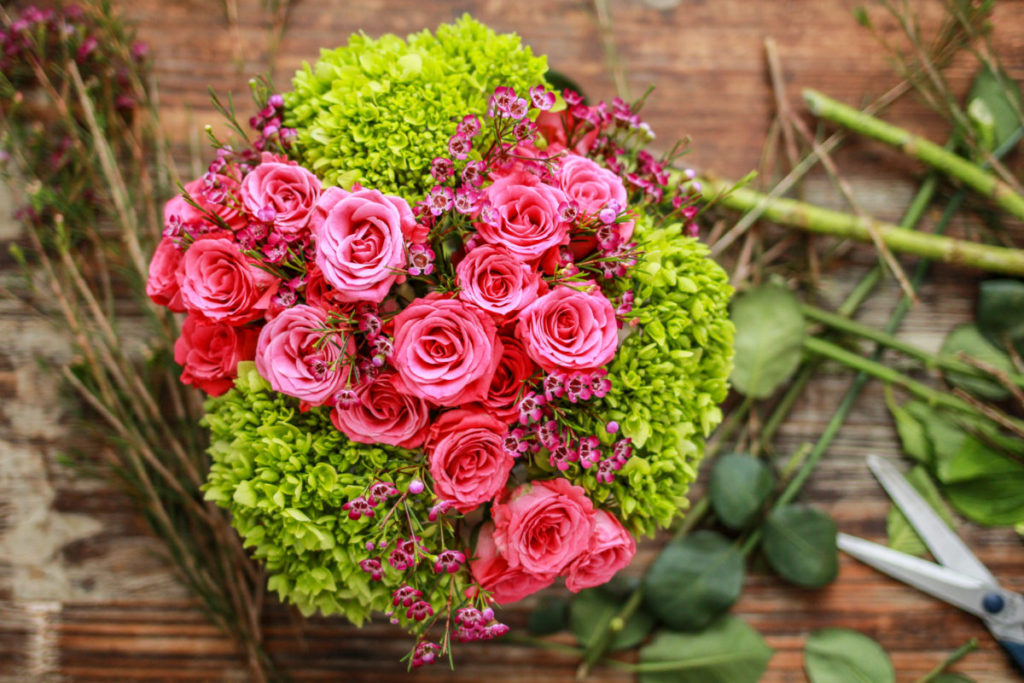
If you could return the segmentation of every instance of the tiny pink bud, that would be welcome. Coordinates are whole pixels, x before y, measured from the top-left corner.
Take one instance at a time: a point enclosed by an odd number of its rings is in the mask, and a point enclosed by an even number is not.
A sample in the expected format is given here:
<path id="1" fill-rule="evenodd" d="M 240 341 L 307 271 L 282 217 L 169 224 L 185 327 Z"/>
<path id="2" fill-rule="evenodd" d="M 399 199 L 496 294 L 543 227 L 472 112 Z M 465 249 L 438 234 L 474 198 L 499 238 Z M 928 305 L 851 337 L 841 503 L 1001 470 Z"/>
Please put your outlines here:
<path id="1" fill-rule="evenodd" d="M 606 431 L 610 434 L 614 434 L 618 432 L 620 427 L 618 423 L 613 420 L 606 423 Z"/>
<path id="2" fill-rule="evenodd" d="M 425 488 L 424 484 L 421 480 L 415 479 L 410 482 L 408 488 L 408 492 L 413 495 L 417 495 L 423 492 Z"/>

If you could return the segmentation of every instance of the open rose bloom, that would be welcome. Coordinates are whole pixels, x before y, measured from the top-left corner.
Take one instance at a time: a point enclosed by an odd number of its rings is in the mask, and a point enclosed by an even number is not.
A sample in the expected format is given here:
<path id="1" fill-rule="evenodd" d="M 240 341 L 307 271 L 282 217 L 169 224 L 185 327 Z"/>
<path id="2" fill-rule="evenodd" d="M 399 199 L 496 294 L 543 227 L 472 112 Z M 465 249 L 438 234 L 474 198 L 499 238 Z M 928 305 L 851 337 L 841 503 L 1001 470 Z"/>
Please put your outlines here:
<path id="1" fill-rule="evenodd" d="M 707 303 L 685 315 L 672 312 L 680 297 L 700 296 L 703 279 L 686 271 L 670 249 L 699 249 L 688 235 L 701 200 L 698 185 L 684 175 L 669 187 L 668 162 L 640 149 L 650 132 L 629 105 L 620 101 L 588 108 L 574 92 L 554 93 L 541 83 L 523 89 L 501 84 L 481 107 L 452 120 L 453 129 L 441 154 L 416 172 L 429 179 L 422 192 L 409 195 L 357 183 L 336 187 L 294 146 L 287 97 L 269 96 L 252 122 L 259 134 L 254 149 L 223 145 L 207 174 L 185 186 L 186 193 L 168 202 L 162 239 L 153 257 L 146 291 L 155 303 L 187 315 L 175 352 L 183 381 L 219 398 L 208 403 L 215 440 L 209 497 L 232 510 L 250 545 L 275 544 L 266 557 L 273 588 L 305 609 L 344 613 L 357 622 L 375 610 L 416 635 L 412 664 L 427 664 L 453 643 L 493 638 L 507 631 L 494 610 L 556 583 L 574 592 L 603 585 L 630 563 L 636 551 L 635 534 L 668 524 L 685 498 L 670 482 L 690 477 L 714 417 L 699 419 L 676 409 L 661 417 L 631 397 L 654 381 L 664 393 L 714 411 L 725 377 L 698 398 L 669 385 L 673 363 L 700 358 L 705 346 L 725 339 L 706 325 L 725 316 Z M 257 440 L 242 450 L 240 434 L 252 432 Z M 394 168 L 406 169 L 399 149 Z"/>

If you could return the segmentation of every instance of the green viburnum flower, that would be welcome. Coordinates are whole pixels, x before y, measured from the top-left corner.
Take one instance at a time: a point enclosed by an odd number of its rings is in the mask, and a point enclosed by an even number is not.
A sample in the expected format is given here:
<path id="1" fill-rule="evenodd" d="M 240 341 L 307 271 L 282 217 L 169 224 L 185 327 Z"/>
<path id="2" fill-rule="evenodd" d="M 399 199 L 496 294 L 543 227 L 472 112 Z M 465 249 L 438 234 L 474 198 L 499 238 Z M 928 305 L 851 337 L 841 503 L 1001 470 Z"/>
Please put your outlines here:
<path id="1" fill-rule="evenodd" d="M 704 453 L 704 440 L 723 417 L 719 405 L 728 394 L 728 379 L 732 368 L 734 328 L 726 311 L 733 290 L 723 269 L 710 258 L 705 244 L 683 235 L 679 224 L 656 229 L 649 217 L 638 220 L 634 237 L 643 256 L 631 276 L 636 305 L 632 315 L 638 329 L 623 342 L 608 369 L 613 388 L 604 399 L 594 402 L 592 415 L 581 433 L 599 435 L 606 446 L 622 436 L 632 438 L 633 454 L 611 484 L 598 483 L 591 472 L 574 478 L 599 505 L 613 498 L 624 524 L 635 533 L 651 535 L 660 527 L 665 527 L 689 505 L 686 495 Z M 603 425 L 613 419 L 621 425 L 621 433 L 608 436 Z"/>
<path id="2" fill-rule="evenodd" d="M 294 147 L 301 161 L 327 184 L 349 188 L 356 183 L 417 202 L 434 183 L 428 171 L 434 157 L 448 157 L 448 143 L 463 115 L 485 113 L 488 99 L 497 86 L 511 86 L 525 97 L 529 88 L 543 82 L 547 67 L 546 56 L 535 57 L 515 34 L 498 34 L 466 15 L 453 24 L 440 25 L 435 36 L 428 31 L 410 35 L 407 40 L 388 34 L 374 40 L 363 34 L 352 34 L 347 45 L 321 54 L 319 61 L 312 68 L 307 64 L 293 79 L 294 90 L 285 95 L 287 125 L 298 132 Z"/>
<path id="3" fill-rule="evenodd" d="M 448 581 L 455 581 L 451 594 L 462 596 L 469 580 L 467 571 L 437 576 L 430 561 L 424 558 L 415 570 L 398 572 L 383 559 L 383 581 L 374 581 L 358 562 L 372 556 L 365 545 L 380 538 L 377 527 L 388 506 L 379 505 L 376 517 L 351 520 L 341 508 L 346 502 L 365 494 L 368 487 L 388 472 L 387 479 L 403 492 L 417 473 L 420 456 L 404 449 L 352 443 L 332 425 L 327 408 L 316 407 L 301 413 L 298 400 L 274 392 L 249 361 L 240 363 L 235 388 L 222 396 L 208 400 L 202 424 L 210 429 L 212 466 L 203 489 L 207 499 L 230 511 L 233 525 L 269 573 L 268 587 L 308 615 L 318 610 L 325 615 L 342 614 L 359 626 L 374 612 L 390 608 L 393 591 L 405 582 L 423 591 L 436 613 L 442 610 L 449 597 Z M 429 494 L 408 497 L 409 518 L 427 519 Z M 430 524 L 416 530 L 426 548 L 437 547 L 441 525 Z M 401 613 L 396 615 L 405 626 L 416 626 Z M 407 511 L 392 518 L 404 525 Z"/>

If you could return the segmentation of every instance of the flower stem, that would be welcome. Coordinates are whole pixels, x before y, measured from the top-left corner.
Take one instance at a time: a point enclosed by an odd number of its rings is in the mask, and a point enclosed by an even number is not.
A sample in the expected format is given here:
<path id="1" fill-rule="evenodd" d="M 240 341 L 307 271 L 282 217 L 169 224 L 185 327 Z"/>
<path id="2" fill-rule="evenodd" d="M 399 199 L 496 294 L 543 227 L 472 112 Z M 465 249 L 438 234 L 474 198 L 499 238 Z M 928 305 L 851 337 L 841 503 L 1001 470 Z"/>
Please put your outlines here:
<path id="1" fill-rule="evenodd" d="M 623 628 L 628 621 L 642 604 L 644 591 L 642 585 L 635 589 L 629 598 L 616 615 L 603 625 L 602 630 L 598 637 L 586 650 L 583 657 L 583 661 L 577 669 L 576 680 L 583 680 L 588 676 L 591 669 L 602 657 L 614 638 Z"/>
<path id="2" fill-rule="evenodd" d="M 928 683 L 936 678 L 944 672 L 951 666 L 971 652 L 978 648 L 978 641 L 975 637 L 971 639 L 952 653 L 942 662 L 924 676 L 916 681 L 916 683 Z"/>
<path id="3" fill-rule="evenodd" d="M 763 210 L 763 215 L 774 222 L 807 231 L 870 242 L 873 228 L 887 247 L 895 251 L 911 253 L 930 259 L 948 263 L 965 265 L 988 271 L 1014 275 L 1024 275 L 1024 250 L 981 244 L 902 228 L 895 225 L 819 207 L 793 199 L 777 198 Z M 746 188 L 733 188 L 729 182 L 707 177 L 704 181 L 709 191 L 721 195 L 717 200 L 723 207 L 744 212 L 759 206 L 766 198 L 765 194 Z"/>
<path id="4" fill-rule="evenodd" d="M 898 148 L 908 155 L 960 181 L 980 194 L 993 200 L 997 205 L 1018 218 L 1024 219 L 1024 198 L 1004 182 L 975 164 L 926 139 L 861 112 L 830 98 L 814 90 L 808 89 L 802 92 L 807 105 L 814 114 L 862 134 Z"/>

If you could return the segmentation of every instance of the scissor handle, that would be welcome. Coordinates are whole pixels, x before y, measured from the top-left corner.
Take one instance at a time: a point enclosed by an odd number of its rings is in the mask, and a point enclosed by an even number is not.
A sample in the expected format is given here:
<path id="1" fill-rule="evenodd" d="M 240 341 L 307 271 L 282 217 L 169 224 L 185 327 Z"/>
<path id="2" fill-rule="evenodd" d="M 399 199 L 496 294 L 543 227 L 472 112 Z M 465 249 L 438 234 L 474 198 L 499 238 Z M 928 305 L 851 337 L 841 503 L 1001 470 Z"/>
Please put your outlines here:
<path id="1" fill-rule="evenodd" d="M 998 641 L 1017 666 L 1018 670 L 1024 673 L 1024 643 L 1005 640 L 1000 640 Z"/>

